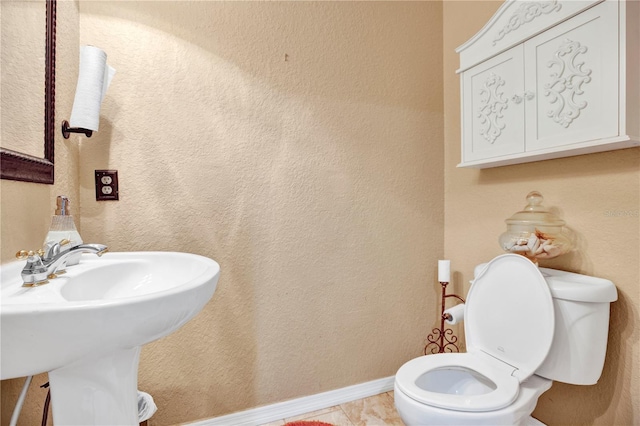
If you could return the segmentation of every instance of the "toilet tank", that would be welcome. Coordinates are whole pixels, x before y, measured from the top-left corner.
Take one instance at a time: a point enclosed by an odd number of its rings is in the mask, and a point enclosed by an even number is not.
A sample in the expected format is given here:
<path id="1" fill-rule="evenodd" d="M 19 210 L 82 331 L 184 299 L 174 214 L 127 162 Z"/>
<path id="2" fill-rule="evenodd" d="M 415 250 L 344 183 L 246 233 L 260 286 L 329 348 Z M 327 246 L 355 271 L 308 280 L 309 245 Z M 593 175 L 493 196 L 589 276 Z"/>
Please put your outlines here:
<path id="1" fill-rule="evenodd" d="M 591 385 L 597 382 L 602 372 L 605 358 L 608 336 L 610 303 L 617 300 L 617 290 L 613 283 L 608 280 L 562 271 L 544 268 L 539 268 L 550 287 L 554 303 L 555 321 L 555 331 L 550 351 L 542 365 L 538 369 L 534 374 L 556 381 L 579 385 Z"/>

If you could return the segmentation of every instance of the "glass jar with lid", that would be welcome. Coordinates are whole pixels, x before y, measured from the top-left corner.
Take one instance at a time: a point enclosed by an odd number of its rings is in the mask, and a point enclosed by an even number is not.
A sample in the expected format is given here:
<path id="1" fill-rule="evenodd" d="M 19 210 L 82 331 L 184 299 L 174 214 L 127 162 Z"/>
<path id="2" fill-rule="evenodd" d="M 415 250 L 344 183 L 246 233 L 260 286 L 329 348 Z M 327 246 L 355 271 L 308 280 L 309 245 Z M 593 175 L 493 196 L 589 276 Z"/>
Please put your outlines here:
<path id="1" fill-rule="evenodd" d="M 549 211 L 542 205 L 543 197 L 538 191 L 531 191 L 526 198 L 528 203 L 523 210 L 516 213 L 506 220 L 507 231 L 499 237 L 499 243 L 506 252 L 521 254 L 536 263 L 540 260 L 553 258 L 566 253 L 574 247 L 565 226 L 565 221 Z"/>

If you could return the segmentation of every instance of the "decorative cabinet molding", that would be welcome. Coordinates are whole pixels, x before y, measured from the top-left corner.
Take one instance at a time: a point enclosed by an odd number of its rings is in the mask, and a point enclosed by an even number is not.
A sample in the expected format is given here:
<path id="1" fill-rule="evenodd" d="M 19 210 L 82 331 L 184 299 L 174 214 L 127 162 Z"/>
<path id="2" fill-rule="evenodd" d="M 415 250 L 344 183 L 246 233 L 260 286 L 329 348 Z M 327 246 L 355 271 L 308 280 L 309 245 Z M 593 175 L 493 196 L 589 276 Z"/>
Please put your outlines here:
<path id="1" fill-rule="evenodd" d="M 640 2 L 611 0 L 586 2 L 549 0 L 529 1 L 507 0 L 485 27 L 475 36 L 457 50 L 460 56 L 462 119 L 462 160 L 459 166 L 485 168 L 630 147 L 640 145 Z"/>
<path id="2" fill-rule="evenodd" d="M 491 73 L 486 80 L 483 87 L 479 91 L 480 104 L 478 115 L 481 124 L 480 133 L 489 143 L 493 143 L 497 137 L 499 137 L 502 131 L 506 126 L 503 120 L 504 116 L 503 111 L 507 106 L 507 100 L 504 96 L 504 92 L 502 87 L 506 83 L 501 77 Z"/>
<path id="3" fill-rule="evenodd" d="M 551 81 L 544 85 L 544 94 L 548 99 L 550 104 L 556 105 L 546 114 L 555 122 L 566 128 L 579 116 L 582 109 L 586 108 L 589 103 L 585 100 L 580 100 L 582 96 L 586 97 L 582 85 L 591 82 L 592 69 L 585 68 L 585 62 L 575 58 L 586 53 L 588 48 L 579 42 L 565 39 L 556 52 L 553 59 L 549 62 L 548 67 L 555 70 L 549 75 Z"/>
<path id="4" fill-rule="evenodd" d="M 499 30 L 497 34 L 493 40 L 492 45 L 494 46 L 509 33 L 532 21 L 543 14 L 549 14 L 561 10 L 562 6 L 557 0 L 551 0 L 549 1 L 531 1 L 523 2 L 512 14 L 503 28 Z"/>

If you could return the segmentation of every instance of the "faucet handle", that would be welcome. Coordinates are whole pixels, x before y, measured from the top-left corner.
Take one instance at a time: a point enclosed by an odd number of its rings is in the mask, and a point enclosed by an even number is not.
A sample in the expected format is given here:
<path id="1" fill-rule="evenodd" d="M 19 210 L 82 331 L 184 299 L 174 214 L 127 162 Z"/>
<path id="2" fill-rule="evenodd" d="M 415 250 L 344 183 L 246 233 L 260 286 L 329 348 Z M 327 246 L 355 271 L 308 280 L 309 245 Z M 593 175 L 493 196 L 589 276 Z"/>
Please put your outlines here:
<path id="1" fill-rule="evenodd" d="M 51 249 L 55 247 L 57 248 L 66 246 L 66 245 L 70 244 L 70 240 L 66 239 L 63 239 L 58 242 L 51 240 L 53 241 L 47 241 L 44 246 L 45 248 L 45 253 L 49 251 Z"/>
<path id="2" fill-rule="evenodd" d="M 32 251 L 21 250 L 17 252 L 15 256 L 18 259 L 24 259 L 28 257 L 29 256 L 33 256 L 34 252 Z"/>
<path id="3" fill-rule="evenodd" d="M 40 249 L 36 251 L 35 252 L 31 250 L 27 251 L 28 250 L 21 250 L 16 253 L 16 258 L 19 259 L 24 259 L 37 255 L 41 257 L 45 254 L 43 250 L 41 249 Z"/>

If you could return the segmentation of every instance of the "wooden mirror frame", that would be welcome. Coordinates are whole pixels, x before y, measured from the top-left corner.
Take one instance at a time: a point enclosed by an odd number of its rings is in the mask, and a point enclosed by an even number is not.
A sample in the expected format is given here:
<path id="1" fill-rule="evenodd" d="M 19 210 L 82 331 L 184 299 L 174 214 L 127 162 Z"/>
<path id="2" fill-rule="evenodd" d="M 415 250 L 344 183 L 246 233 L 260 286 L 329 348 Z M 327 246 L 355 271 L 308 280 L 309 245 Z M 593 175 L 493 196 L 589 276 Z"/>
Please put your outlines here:
<path id="1" fill-rule="evenodd" d="M 44 102 L 45 106 L 44 123 L 44 157 L 42 158 L 3 148 L 0 148 L 0 178 L 13 180 L 49 184 L 54 184 L 54 150 L 55 128 L 55 74 L 56 0 L 46 0 L 46 29 L 45 62 L 45 95 Z"/>

